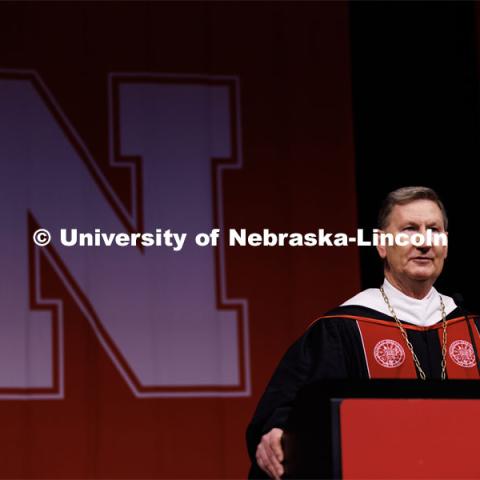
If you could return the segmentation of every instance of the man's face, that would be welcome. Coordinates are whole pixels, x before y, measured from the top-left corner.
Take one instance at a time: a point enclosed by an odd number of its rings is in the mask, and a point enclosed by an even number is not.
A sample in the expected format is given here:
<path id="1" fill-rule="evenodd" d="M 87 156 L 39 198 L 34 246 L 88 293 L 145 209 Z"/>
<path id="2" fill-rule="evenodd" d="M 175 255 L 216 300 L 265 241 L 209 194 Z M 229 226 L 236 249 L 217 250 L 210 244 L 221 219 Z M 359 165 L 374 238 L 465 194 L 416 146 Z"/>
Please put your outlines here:
<path id="1" fill-rule="evenodd" d="M 376 246 L 381 258 L 386 259 L 387 265 L 386 267 L 394 277 L 400 281 L 429 281 L 433 284 L 443 269 L 444 261 L 447 256 L 447 246 L 426 245 L 417 247 L 409 243 L 405 246 L 396 245 L 388 246 Z M 435 232 L 445 232 L 443 218 L 440 208 L 435 202 L 428 200 L 416 200 L 404 205 L 395 205 L 389 217 L 389 223 L 384 231 L 395 235 L 402 232 L 411 235 L 415 233 L 426 235 L 428 228 Z"/>

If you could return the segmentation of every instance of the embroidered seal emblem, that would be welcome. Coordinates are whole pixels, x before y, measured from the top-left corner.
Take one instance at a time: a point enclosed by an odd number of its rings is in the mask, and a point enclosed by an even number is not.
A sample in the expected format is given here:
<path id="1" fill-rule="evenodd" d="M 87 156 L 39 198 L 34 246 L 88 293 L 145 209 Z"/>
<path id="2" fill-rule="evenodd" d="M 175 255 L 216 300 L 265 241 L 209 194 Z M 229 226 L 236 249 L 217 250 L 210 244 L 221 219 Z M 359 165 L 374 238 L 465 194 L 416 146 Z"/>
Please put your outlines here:
<path id="1" fill-rule="evenodd" d="M 467 341 L 463 340 L 457 340 L 452 342 L 449 348 L 449 354 L 452 360 L 458 365 L 462 367 L 469 368 L 473 367 L 475 364 L 475 356 L 473 348 L 471 343 Z"/>
<path id="2" fill-rule="evenodd" d="M 395 368 L 399 366 L 404 363 L 405 357 L 405 352 L 401 344 L 391 339 L 385 339 L 380 341 L 375 345 L 374 350 L 374 357 L 377 362 L 382 366 L 386 368 Z"/>

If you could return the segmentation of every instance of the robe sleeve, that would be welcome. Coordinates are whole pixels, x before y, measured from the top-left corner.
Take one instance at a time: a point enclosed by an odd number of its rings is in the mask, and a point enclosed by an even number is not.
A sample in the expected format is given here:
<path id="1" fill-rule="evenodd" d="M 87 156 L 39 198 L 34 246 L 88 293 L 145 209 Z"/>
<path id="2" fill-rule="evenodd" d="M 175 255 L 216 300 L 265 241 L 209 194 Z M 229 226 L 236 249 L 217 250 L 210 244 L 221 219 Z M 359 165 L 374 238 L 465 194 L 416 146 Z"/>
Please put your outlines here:
<path id="1" fill-rule="evenodd" d="M 297 394 L 300 389 L 309 383 L 320 379 L 335 378 L 346 378 L 348 374 L 348 367 L 343 346 L 342 331 L 344 327 L 341 319 L 319 319 L 287 350 L 277 367 L 264 393 L 259 402 L 252 420 L 247 429 L 247 446 L 252 465 L 249 478 L 267 478 L 256 464 L 255 454 L 257 446 L 263 435 L 275 427 L 285 429 L 290 412 Z"/>

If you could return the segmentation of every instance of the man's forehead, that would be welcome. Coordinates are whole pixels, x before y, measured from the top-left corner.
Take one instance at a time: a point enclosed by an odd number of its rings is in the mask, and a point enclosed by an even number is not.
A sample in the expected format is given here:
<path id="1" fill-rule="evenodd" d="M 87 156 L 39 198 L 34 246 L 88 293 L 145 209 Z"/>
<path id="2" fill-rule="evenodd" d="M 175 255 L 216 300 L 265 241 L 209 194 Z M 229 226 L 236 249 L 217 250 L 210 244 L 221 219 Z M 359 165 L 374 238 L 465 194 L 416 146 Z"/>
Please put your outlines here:
<path id="1" fill-rule="evenodd" d="M 430 200 L 416 200 L 403 205 L 395 205 L 392 210 L 390 217 L 390 221 L 395 223 L 407 221 L 430 222 L 443 222 L 443 215 L 438 205 L 434 202 Z"/>

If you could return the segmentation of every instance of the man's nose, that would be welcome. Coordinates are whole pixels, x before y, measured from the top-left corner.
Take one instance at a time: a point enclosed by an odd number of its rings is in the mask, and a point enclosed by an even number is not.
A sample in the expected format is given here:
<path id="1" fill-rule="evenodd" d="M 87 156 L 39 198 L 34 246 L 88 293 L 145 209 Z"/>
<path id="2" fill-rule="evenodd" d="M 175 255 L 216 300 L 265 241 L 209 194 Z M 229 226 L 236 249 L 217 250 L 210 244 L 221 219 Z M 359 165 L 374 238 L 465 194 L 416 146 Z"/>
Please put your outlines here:
<path id="1" fill-rule="evenodd" d="M 420 226 L 418 233 L 420 233 L 423 237 L 423 243 L 417 247 L 422 253 L 426 253 L 431 247 L 431 245 L 428 245 L 427 238 L 427 231 L 428 229 L 424 226 Z"/>

